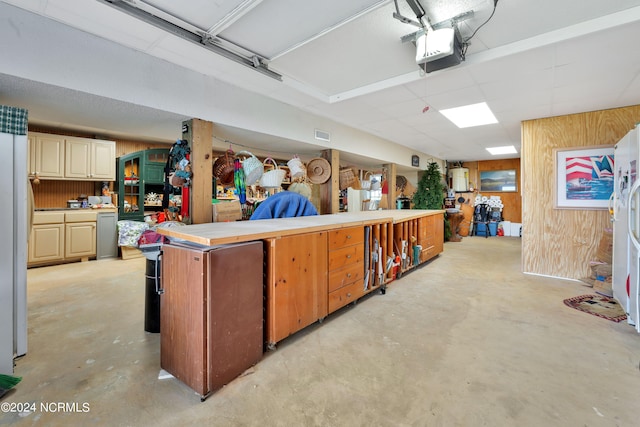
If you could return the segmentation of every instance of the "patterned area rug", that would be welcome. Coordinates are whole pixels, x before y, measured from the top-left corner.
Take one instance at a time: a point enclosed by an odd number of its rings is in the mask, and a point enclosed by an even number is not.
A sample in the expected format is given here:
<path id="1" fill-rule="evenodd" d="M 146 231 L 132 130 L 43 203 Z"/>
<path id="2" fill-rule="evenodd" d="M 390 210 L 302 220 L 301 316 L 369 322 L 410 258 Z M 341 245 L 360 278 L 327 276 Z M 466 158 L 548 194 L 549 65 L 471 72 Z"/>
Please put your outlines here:
<path id="1" fill-rule="evenodd" d="M 626 315 L 623 309 L 618 302 L 613 299 L 600 295 L 583 295 L 563 300 L 567 306 L 615 322 L 620 322 L 626 319 Z"/>

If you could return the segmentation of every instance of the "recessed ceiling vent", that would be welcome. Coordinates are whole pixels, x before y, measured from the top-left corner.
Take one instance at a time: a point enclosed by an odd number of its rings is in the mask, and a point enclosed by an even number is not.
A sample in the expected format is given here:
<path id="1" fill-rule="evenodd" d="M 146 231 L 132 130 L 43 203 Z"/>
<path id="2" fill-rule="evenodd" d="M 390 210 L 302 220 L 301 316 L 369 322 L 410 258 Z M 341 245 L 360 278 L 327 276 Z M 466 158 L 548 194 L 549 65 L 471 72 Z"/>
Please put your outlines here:
<path id="1" fill-rule="evenodd" d="M 316 129 L 315 130 L 315 139 L 324 141 L 326 142 L 330 142 L 330 133 L 328 132 Z"/>

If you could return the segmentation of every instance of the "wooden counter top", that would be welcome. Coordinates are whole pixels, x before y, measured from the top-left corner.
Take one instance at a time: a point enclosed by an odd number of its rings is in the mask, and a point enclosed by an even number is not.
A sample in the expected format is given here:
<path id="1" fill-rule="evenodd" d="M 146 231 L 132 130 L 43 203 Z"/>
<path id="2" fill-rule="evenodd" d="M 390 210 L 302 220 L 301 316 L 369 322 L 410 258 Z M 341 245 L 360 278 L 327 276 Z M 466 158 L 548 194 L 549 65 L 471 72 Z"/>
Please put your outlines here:
<path id="1" fill-rule="evenodd" d="M 400 222 L 416 218 L 443 213 L 443 210 L 379 210 L 300 217 L 244 221 L 199 224 L 165 228 L 156 228 L 158 233 L 171 237 L 206 246 L 210 246 L 266 239 L 319 231 L 325 231 L 347 227 L 372 224 L 382 222 Z"/>

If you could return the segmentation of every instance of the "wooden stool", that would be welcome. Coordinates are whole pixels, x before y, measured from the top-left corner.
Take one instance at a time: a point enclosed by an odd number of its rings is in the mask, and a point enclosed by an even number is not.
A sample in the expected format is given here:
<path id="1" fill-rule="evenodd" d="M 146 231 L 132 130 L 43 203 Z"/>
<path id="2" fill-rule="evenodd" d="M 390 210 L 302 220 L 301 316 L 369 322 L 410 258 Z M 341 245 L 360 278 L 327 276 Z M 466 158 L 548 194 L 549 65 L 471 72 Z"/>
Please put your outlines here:
<path id="1" fill-rule="evenodd" d="M 457 213 L 449 213 L 447 214 L 449 221 L 450 227 L 452 234 L 448 241 L 455 242 L 460 242 L 462 239 L 458 232 L 458 228 L 464 217 L 462 211 Z"/>

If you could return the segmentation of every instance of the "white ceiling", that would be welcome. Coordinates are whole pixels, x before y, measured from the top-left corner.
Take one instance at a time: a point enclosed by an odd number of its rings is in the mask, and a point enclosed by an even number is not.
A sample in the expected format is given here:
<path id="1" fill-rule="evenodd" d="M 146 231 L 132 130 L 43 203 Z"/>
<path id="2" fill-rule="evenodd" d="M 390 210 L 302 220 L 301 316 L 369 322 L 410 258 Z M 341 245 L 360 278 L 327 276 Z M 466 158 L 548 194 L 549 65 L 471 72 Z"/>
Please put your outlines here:
<path id="1" fill-rule="evenodd" d="M 492 157 L 484 148 L 512 144 L 520 151 L 520 121 L 639 104 L 640 102 L 640 0 L 499 0 L 493 16 L 472 38 L 463 64 L 424 75 L 415 63 L 415 47 L 399 38 L 418 29 L 393 18 L 394 2 L 387 0 L 217 0 L 130 0 L 119 2 L 133 9 L 152 13 L 195 34 L 207 35 L 217 45 L 249 58 L 255 55 L 263 66 L 282 76 L 282 82 L 232 61 L 197 44 L 135 18 L 103 0 L 7 0 L 1 1 L 51 19 L 51 25 L 64 24 L 226 82 L 432 156 L 449 161 L 467 161 L 520 156 L 516 155 Z M 174 111 L 167 107 L 149 108 L 120 100 L 101 97 L 100 102 L 90 102 L 97 96 L 73 86 L 53 87 L 32 77 L 0 73 L 0 101 L 30 108 L 30 122 L 99 130 L 119 129 L 120 133 L 139 138 L 158 139 L 169 123 L 175 128 L 175 122 L 194 116 L 190 111 Z M 459 24 L 462 38 L 469 37 L 492 13 L 494 0 L 420 0 L 433 25 L 472 10 L 474 16 Z M 458 130 L 438 110 L 486 101 L 500 123 Z M 275 144 L 272 132 L 247 131 L 226 126 L 227 136 L 252 137 L 258 143 Z M 15 61 L 24 61 L 25 69 L 41 67 L 37 55 L 26 54 Z M 402 15 L 416 19 L 405 0 L 398 0 Z M 0 15 L 5 24 L 12 24 L 11 7 Z M 282 149 L 298 141 L 278 139 Z M 89 43 L 74 48 L 92 50 Z"/>

